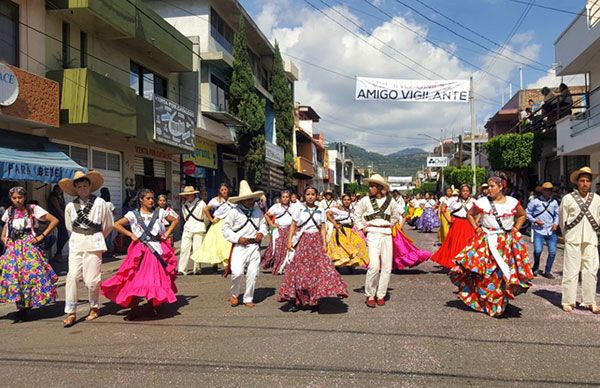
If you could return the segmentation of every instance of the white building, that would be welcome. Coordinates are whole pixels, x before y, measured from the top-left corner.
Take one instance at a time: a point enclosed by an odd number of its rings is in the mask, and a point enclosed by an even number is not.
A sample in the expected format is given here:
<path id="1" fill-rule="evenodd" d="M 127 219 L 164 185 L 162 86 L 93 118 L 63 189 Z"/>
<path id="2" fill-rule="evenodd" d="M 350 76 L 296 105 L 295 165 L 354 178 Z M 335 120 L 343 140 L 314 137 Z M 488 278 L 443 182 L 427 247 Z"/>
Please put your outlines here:
<path id="1" fill-rule="evenodd" d="M 566 84 L 571 75 L 585 74 L 589 92 L 586 97 L 587 105 L 591 108 L 577 115 L 560 119 L 557 123 L 557 155 L 569 157 L 563 159 L 562 166 L 563 182 L 568 176 L 569 172 L 588 163 L 594 171 L 598 171 L 600 167 L 600 46 L 600 3 L 596 0 L 588 0 L 587 5 L 558 38 L 555 42 L 555 54 L 558 65 L 557 74 L 565 79 Z"/>

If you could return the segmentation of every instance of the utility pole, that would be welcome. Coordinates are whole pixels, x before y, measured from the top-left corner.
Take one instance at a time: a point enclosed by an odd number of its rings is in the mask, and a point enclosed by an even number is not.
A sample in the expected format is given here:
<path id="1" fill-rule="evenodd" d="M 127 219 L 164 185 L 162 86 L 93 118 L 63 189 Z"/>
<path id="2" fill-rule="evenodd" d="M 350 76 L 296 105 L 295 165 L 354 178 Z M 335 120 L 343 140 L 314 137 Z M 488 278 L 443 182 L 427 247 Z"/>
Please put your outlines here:
<path id="1" fill-rule="evenodd" d="M 523 90 L 523 66 L 519 66 L 520 82 L 520 90 Z"/>
<path id="2" fill-rule="evenodd" d="M 442 128 L 441 132 L 440 145 L 441 157 L 444 157 L 444 131 Z M 444 192 L 444 183 L 445 185 L 444 176 L 444 168 L 442 165 L 441 170 L 441 191 Z"/>
<path id="3" fill-rule="evenodd" d="M 476 174 L 475 151 L 475 141 L 476 119 L 475 114 L 474 95 L 474 91 L 473 78 L 471 75 L 470 80 L 470 103 L 471 125 L 471 164 L 473 175 L 473 186 L 472 193 L 476 194 L 477 190 Z"/>
<path id="4" fill-rule="evenodd" d="M 345 147 L 343 141 L 341 144 L 341 152 L 342 158 L 341 156 L 342 161 L 341 178 L 340 188 L 341 190 L 340 194 L 343 195 L 344 193 L 344 184 L 345 176 L 344 178 L 345 172 Z"/>
<path id="5" fill-rule="evenodd" d="M 459 167 L 462 167 L 463 151 L 463 138 L 462 134 L 460 135 L 459 136 L 459 159 L 458 163 Z"/>

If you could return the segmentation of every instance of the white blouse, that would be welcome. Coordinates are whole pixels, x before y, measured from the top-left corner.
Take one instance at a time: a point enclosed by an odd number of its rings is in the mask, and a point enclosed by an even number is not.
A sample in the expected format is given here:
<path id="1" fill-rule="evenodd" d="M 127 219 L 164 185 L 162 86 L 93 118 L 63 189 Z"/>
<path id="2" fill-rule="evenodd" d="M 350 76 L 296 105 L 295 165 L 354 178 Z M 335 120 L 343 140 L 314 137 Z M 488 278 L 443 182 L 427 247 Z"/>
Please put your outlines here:
<path id="1" fill-rule="evenodd" d="M 297 226 L 297 230 L 306 233 L 311 233 L 318 232 L 322 223 L 326 222 L 326 214 L 323 209 L 315 208 L 309 208 L 305 206 L 301 207 L 296 207 L 292 215 L 293 220 L 295 221 Z M 313 217 L 317 225 L 310 219 L 310 215 L 314 210 Z"/>
<path id="2" fill-rule="evenodd" d="M 209 201 L 207 206 L 210 208 L 215 209 L 213 215 L 214 218 L 223 219 L 227 216 L 228 212 L 235 206 L 227 201 L 222 200 L 218 196 Z"/>
<path id="3" fill-rule="evenodd" d="M 328 210 L 327 209 L 327 213 L 331 213 L 334 219 L 338 224 L 343 225 L 347 225 L 352 223 L 352 219 L 351 216 L 352 210 L 348 211 L 344 209 L 338 208 L 333 208 Z"/>
<path id="4" fill-rule="evenodd" d="M 38 227 L 39 223 L 48 212 L 40 206 L 34 205 L 29 208 L 32 210 L 32 217 L 29 217 L 25 208 L 22 212 L 14 210 L 13 215 L 14 217 L 11 224 L 12 228 L 19 231 L 27 230 L 31 230 L 32 226 L 34 228 Z M 9 220 L 10 211 L 11 212 L 13 208 L 11 205 L 4 213 L 1 218 L 2 222 L 7 223 Z M 31 223 L 32 219 L 33 217 L 33 226 Z"/>
<path id="5" fill-rule="evenodd" d="M 506 199 L 505 203 L 494 203 L 499 217 L 502 223 L 502 227 L 506 230 L 511 229 L 514 225 L 514 217 L 517 211 L 517 207 L 519 206 L 519 201 L 515 198 L 506 195 L 505 199 Z M 496 218 L 493 214 L 490 203 L 487 197 L 482 197 L 477 200 L 474 205 L 482 214 L 481 221 L 482 226 L 489 229 L 498 229 L 501 227 L 496 220 Z"/>
<path id="6" fill-rule="evenodd" d="M 290 206 L 285 206 L 280 203 L 271 206 L 271 207 L 268 211 L 269 215 L 276 217 L 275 222 L 281 227 L 286 227 L 291 225 L 292 221 L 292 213 L 294 210 L 294 208 Z"/>
<path id="7" fill-rule="evenodd" d="M 160 236 L 164 234 L 166 230 L 164 224 L 165 218 L 167 214 L 164 209 L 160 209 L 159 212 L 158 217 L 151 230 L 151 234 Z M 138 238 L 142 236 L 144 230 L 137 220 L 133 211 L 129 211 L 124 216 L 128 221 L 131 228 L 132 233 L 138 237 Z M 162 254 L 161 241 L 149 241 L 148 245 L 152 246 L 158 253 Z M 148 214 L 140 212 L 142 220 L 147 227 L 152 218 L 153 213 Z"/>
<path id="8" fill-rule="evenodd" d="M 461 218 L 466 218 L 468 210 L 470 210 L 473 205 L 473 199 L 469 198 L 466 202 L 461 199 L 457 199 L 448 205 L 448 210 L 452 213 L 452 217 L 453 216 Z"/>
<path id="9" fill-rule="evenodd" d="M 423 200 L 423 204 L 425 209 L 429 208 L 433 208 L 435 206 L 436 202 L 435 200 L 431 199 L 429 200 Z"/>

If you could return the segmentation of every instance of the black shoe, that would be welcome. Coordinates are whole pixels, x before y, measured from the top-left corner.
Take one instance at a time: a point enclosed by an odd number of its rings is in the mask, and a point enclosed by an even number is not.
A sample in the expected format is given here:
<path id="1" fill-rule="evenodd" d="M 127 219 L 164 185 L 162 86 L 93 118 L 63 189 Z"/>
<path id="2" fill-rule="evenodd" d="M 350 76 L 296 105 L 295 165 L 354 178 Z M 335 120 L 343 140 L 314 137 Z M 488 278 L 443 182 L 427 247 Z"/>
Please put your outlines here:
<path id="1" fill-rule="evenodd" d="M 28 311 L 25 309 L 19 309 L 17 312 L 13 321 L 13 323 L 26 322 L 28 319 Z"/>
<path id="2" fill-rule="evenodd" d="M 295 313 L 301 310 L 300 309 L 296 304 L 290 304 L 289 309 L 288 307 L 287 312 Z"/>
<path id="3" fill-rule="evenodd" d="M 550 272 L 543 272 L 545 273 L 541 273 L 541 277 L 542 276 L 548 279 L 555 279 L 555 276 Z"/>
<path id="4" fill-rule="evenodd" d="M 534 277 L 538 275 L 538 272 L 541 272 L 537 269 L 539 268 L 534 267 L 532 268 L 532 272 L 534 276 Z"/>

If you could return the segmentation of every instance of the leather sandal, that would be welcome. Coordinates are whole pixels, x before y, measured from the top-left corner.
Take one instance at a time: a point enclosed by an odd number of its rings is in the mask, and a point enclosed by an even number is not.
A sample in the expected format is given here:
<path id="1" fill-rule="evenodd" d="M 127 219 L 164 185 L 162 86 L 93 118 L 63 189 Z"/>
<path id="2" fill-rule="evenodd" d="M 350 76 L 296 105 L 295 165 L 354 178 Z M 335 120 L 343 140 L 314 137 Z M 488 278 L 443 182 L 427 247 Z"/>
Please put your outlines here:
<path id="1" fill-rule="evenodd" d="M 255 303 L 251 302 L 247 303 L 244 303 L 244 306 L 248 308 L 254 308 L 256 306 Z"/>
<path id="2" fill-rule="evenodd" d="M 590 307 L 589 305 L 589 310 L 594 314 L 600 314 L 600 306 L 595 305 L 591 305 Z"/>
<path id="3" fill-rule="evenodd" d="M 63 321 L 63 327 L 66 328 L 72 327 L 76 322 L 76 315 L 74 314 L 68 314 L 66 318 Z"/>
<path id="4" fill-rule="evenodd" d="M 87 321 L 91 321 L 96 319 L 99 317 L 99 313 L 97 308 L 92 308 L 89 313 L 87 317 L 84 319 Z"/>

